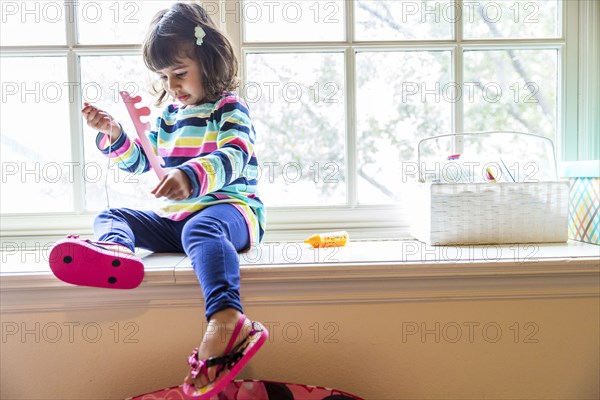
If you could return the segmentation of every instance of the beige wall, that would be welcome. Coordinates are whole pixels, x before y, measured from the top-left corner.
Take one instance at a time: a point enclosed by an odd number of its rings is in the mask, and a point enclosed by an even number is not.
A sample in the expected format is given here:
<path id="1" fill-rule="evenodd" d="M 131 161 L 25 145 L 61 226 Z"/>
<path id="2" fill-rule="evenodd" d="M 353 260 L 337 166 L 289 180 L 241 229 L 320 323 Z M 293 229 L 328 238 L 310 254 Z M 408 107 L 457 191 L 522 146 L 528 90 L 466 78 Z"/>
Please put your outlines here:
<path id="1" fill-rule="evenodd" d="M 581 298 L 425 301 L 326 304 L 250 305 L 246 310 L 248 315 L 271 325 L 271 340 L 243 373 L 243 377 L 269 379 L 334 387 L 371 399 L 481 399 L 595 399 L 599 398 L 600 304 L 598 297 Z M 1 399 L 117 399 L 178 384 L 186 373 L 185 358 L 200 338 L 203 321 L 200 305 L 128 309 L 123 308 L 41 313 L 9 313 L 2 315 Z M 430 329 L 424 337 L 413 330 Z M 439 340 L 436 344 L 436 323 L 439 323 Z"/>

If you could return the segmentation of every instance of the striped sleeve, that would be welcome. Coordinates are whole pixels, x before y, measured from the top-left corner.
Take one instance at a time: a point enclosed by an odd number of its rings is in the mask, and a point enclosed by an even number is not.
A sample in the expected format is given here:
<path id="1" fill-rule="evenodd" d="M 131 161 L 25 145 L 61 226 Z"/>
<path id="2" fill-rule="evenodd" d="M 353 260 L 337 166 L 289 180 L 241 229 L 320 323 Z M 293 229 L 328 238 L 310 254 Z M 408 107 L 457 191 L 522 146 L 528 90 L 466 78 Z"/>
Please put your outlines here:
<path id="1" fill-rule="evenodd" d="M 242 176 L 243 171 L 253 155 L 255 138 L 248 109 L 243 100 L 235 96 L 229 96 L 224 98 L 217 104 L 212 116 L 218 124 L 219 130 L 216 140 L 216 150 L 206 155 L 189 160 L 178 168 L 182 169 L 190 179 L 193 190 L 192 197 L 202 196 L 216 191 L 230 184 Z"/>
<path id="2" fill-rule="evenodd" d="M 151 166 L 141 145 L 139 139 L 131 140 L 122 128 L 122 132 L 118 139 L 111 145 L 109 137 L 101 132 L 98 132 L 96 139 L 96 146 L 101 152 L 115 162 L 119 168 L 134 174 L 141 174 L 150 170 Z M 155 150 L 157 147 L 157 132 L 153 131 L 149 135 L 150 142 Z"/>

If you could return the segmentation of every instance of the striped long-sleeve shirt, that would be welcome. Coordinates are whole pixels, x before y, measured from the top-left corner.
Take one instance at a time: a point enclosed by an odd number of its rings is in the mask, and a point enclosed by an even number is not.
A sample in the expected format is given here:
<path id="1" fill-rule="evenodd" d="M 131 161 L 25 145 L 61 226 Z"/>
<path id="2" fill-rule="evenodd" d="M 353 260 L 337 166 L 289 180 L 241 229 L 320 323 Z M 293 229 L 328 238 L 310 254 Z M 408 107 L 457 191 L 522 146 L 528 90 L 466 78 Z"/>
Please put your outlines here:
<path id="1" fill-rule="evenodd" d="M 166 167 L 181 169 L 188 177 L 192 186 L 192 195 L 186 200 L 178 201 L 165 199 L 164 205 L 156 212 L 160 215 L 175 220 L 182 220 L 195 212 L 208 206 L 220 203 L 232 203 L 244 216 L 248 225 L 252 245 L 259 242 L 263 235 L 265 227 L 265 208 L 257 193 L 258 165 L 254 151 L 255 133 L 246 103 L 234 94 L 226 93 L 217 101 L 194 106 L 182 107 L 170 104 L 157 119 L 157 130 L 149 132 L 149 138 L 156 154 L 162 157 Z M 108 136 L 101 133 L 97 136 L 96 145 L 103 153 L 113 159 L 121 169 L 138 174 L 149 171 L 151 167 L 138 138 L 132 141 L 124 132 L 109 148 Z"/>

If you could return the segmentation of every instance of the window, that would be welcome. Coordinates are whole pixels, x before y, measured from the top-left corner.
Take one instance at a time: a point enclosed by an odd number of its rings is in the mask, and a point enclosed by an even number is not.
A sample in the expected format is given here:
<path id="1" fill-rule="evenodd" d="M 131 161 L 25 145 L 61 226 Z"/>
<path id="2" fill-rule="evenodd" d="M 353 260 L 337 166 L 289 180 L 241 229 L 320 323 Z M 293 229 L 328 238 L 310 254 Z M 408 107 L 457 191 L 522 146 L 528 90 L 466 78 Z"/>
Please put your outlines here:
<path id="1" fill-rule="evenodd" d="M 242 84 L 239 92 L 248 102 L 258 136 L 257 150 L 261 169 L 260 192 L 269 209 L 270 238 L 300 238 L 300 231 L 345 228 L 371 237 L 406 234 L 410 187 L 406 182 L 406 164 L 415 161 L 415 144 L 419 139 L 445 133 L 505 129 L 539 133 L 555 140 L 564 156 L 572 141 L 572 127 L 577 125 L 577 67 L 569 58 L 577 47 L 578 2 L 554 0 L 477 1 L 441 0 L 414 1 L 332 0 L 282 1 L 228 0 L 219 2 L 202 2 L 211 16 L 227 30 L 240 54 Z M 138 48 L 151 16 L 171 1 L 80 1 L 2 1 L 1 56 L 2 105 L 1 132 L 2 180 L 1 203 L 3 234 L 90 232 L 93 215 L 106 206 L 104 185 L 107 181 L 111 206 L 148 206 L 154 175 L 131 176 L 109 165 L 94 147 L 94 134 L 83 122 L 78 111 L 86 100 L 112 113 L 130 134 L 134 132 L 117 92 L 124 89 L 141 94 L 148 105 L 152 98 L 146 93 L 154 77 L 145 70 Z"/>
<path id="2" fill-rule="evenodd" d="M 134 135 L 133 127 L 117 92 L 127 89 L 134 94 L 146 93 L 153 77 L 147 72 L 139 53 L 139 47 L 150 19 L 158 10 L 169 6 L 170 1 L 41 1 L 23 2 L 2 1 L 2 55 L 0 68 L 2 84 L 2 183 L 1 202 L 3 215 L 19 215 L 23 218 L 32 213 L 86 214 L 106 207 L 105 184 L 109 186 L 111 204 L 140 206 L 154 200 L 146 191 L 134 189 L 141 184 L 150 187 L 153 176 L 132 176 L 108 164 L 95 147 L 94 141 L 96 133 L 83 122 L 79 112 L 85 100 L 108 112 L 123 123 L 125 130 Z"/>
<path id="3" fill-rule="evenodd" d="M 259 137 L 259 153 L 263 175 L 261 190 L 268 205 L 281 207 L 271 209 L 272 219 L 285 225 L 291 212 L 303 215 L 302 221 L 321 226 L 384 228 L 403 225 L 411 194 L 408 164 L 416 164 L 416 145 L 419 139 L 455 132 L 510 130 L 535 133 L 551 138 L 560 144 L 564 133 L 561 123 L 566 114 L 560 95 L 566 73 L 563 68 L 565 40 L 562 22 L 567 4 L 560 1 L 489 1 L 469 2 L 445 0 L 411 1 L 260 1 L 249 0 L 242 3 L 229 1 L 227 12 L 237 9 L 242 15 L 238 35 L 240 39 L 244 81 L 242 92 L 250 104 Z"/>

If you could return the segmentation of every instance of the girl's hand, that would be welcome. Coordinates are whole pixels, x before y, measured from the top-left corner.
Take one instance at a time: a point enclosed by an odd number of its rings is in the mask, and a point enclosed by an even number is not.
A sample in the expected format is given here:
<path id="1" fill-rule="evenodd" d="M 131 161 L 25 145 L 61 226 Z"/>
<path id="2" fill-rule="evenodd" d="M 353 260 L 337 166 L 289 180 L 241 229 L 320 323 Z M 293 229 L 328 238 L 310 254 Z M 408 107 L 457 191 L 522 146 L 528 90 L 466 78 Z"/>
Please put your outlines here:
<path id="1" fill-rule="evenodd" d="M 192 193 L 192 185 L 187 175 L 181 169 L 173 168 L 168 174 L 163 177 L 157 186 L 150 192 L 158 198 L 162 197 L 166 197 L 171 200 L 184 200 L 190 197 Z"/>
<path id="2" fill-rule="evenodd" d="M 81 111 L 87 123 L 90 127 L 107 135 L 110 135 L 113 143 L 118 139 L 121 134 L 121 128 L 119 124 L 106 112 L 84 102 L 84 107 Z"/>

